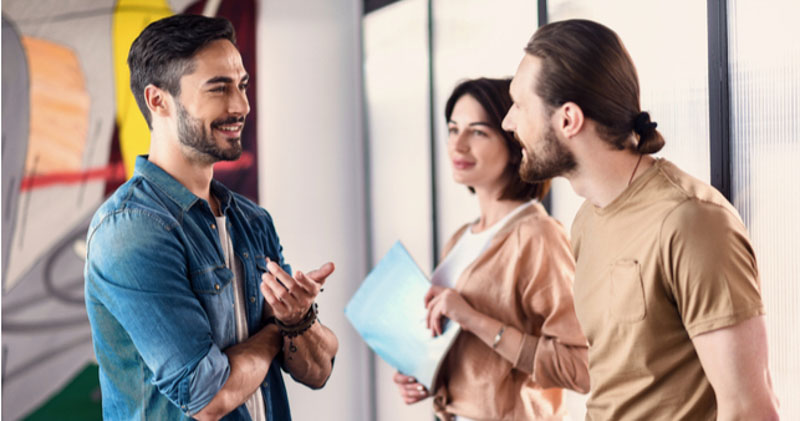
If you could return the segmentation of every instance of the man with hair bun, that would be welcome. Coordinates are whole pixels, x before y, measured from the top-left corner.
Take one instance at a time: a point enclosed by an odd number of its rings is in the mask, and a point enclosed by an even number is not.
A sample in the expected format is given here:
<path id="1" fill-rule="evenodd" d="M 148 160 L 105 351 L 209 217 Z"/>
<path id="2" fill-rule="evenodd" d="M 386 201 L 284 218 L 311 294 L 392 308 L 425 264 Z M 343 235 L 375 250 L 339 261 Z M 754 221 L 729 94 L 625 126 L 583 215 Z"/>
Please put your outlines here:
<path id="1" fill-rule="evenodd" d="M 777 419 L 777 401 L 773 392 L 767 361 L 767 340 L 756 258 L 744 225 L 735 208 L 715 188 L 687 174 L 667 160 L 651 157 L 666 143 L 648 114 L 640 109 L 638 77 L 633 62 L 616 33 L 602 25 L 584 19 L 551 23 L 538 29 L 529 42 L 510 88 L 514 104 L 503 121 L 503 128 L 514 132 L 523 149 L 522 177 L 533 182 L 561 175 L 569 180 L 575 192 L 586 199 L 572 225 L 572 249 L 577 262 L 574 288 L 577 317 L 589 342 L 589 367 L 591 394 L 587 404 L 587 420 L 768 420 Z"/>

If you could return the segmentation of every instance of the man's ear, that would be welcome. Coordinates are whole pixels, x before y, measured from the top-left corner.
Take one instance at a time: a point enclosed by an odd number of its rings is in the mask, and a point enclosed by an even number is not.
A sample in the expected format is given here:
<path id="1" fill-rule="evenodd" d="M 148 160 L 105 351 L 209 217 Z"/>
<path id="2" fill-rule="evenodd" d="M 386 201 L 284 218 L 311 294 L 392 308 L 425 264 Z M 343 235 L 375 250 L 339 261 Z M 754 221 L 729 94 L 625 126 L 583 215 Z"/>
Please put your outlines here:
<path id="1" fill-rule="evenodd" d="M 573 102 L 566 102 L 558 109 L 557 116 L 558 114 L 557 128 L 566 139 L 571 139 L 580 133 L 585 128 L 585 118 L 582 110 L 578 105 Z"/>
<path id="2" fill-rule="evenodd" d="M 168 117 L 171 112 L 171 106 L 168 100 L 168 93 L 162 89 L 152 84 L 145 86 L 144 95 L 145 102 L 152 115 L 158 115 L 162 117 Z"/>

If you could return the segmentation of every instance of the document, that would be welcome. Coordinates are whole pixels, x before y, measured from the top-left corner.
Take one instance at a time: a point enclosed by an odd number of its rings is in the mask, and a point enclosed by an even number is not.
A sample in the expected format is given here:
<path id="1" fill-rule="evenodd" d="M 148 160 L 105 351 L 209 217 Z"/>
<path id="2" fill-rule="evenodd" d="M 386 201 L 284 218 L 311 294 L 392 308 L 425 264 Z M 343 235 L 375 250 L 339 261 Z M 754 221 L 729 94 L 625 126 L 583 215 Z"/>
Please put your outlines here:
<path id="1" fill-rule="evenodd" d="M 345 315 L 371 349 L 385 361 L 402 373 L 413 377 L 431 391 L 440 365 L 454 340 L 460 331 L 460 327 L 452 321 L 446 322 L 443 334 L 434 338 L 426 325 L 427 310 L 424 305 L 424 297 L 431 285 L 427 277 L 413 260 L 403 245 L 398 241 L 371 271 L 345 308 Z"/>

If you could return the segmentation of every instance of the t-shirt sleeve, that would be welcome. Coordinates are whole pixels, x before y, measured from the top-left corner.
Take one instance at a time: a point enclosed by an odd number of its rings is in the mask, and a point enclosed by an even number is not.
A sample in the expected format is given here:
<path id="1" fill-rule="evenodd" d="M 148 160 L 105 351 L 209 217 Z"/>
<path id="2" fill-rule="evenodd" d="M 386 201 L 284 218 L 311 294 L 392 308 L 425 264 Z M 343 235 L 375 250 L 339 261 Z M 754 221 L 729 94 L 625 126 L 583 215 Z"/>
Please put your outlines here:
<path id="1" fill-rule="evenodd" d="M 731 326 L 750 318 L 764 313 L 755 254 L 748 237 L 745 226 L 735 211 L 718 204 L 691 199 L 677 206 L 665 219 L 661 232 L 661 250 L 667 288 L 672 292 L 685 327 L 691 337 L 714 330 Z"/>

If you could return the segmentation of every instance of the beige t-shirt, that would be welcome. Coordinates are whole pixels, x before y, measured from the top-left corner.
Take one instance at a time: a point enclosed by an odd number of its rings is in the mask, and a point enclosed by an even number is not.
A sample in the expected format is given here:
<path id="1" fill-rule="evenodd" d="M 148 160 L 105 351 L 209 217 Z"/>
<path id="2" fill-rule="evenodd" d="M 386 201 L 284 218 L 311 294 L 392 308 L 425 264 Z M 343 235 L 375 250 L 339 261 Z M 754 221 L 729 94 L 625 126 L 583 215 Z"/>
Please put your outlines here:
<path id="1" fill-rule="evenodd" d="M 756 260 L 745 227 L 734 207 L 714 188 L 688 175 L 666 160 L 660 159 L 612 202 L 602 209 L 585 202 L 573 223 L 572 237 L 574 254 L 577 262 L 574 289 L 577 316 L 589 343 L 589 366 L 591 394 L 587 404 L 587 420 L 695 420 L 716 419 L 715 396 L 690 339 L 705 332 L 733 325 L 763 313 Z"/>

